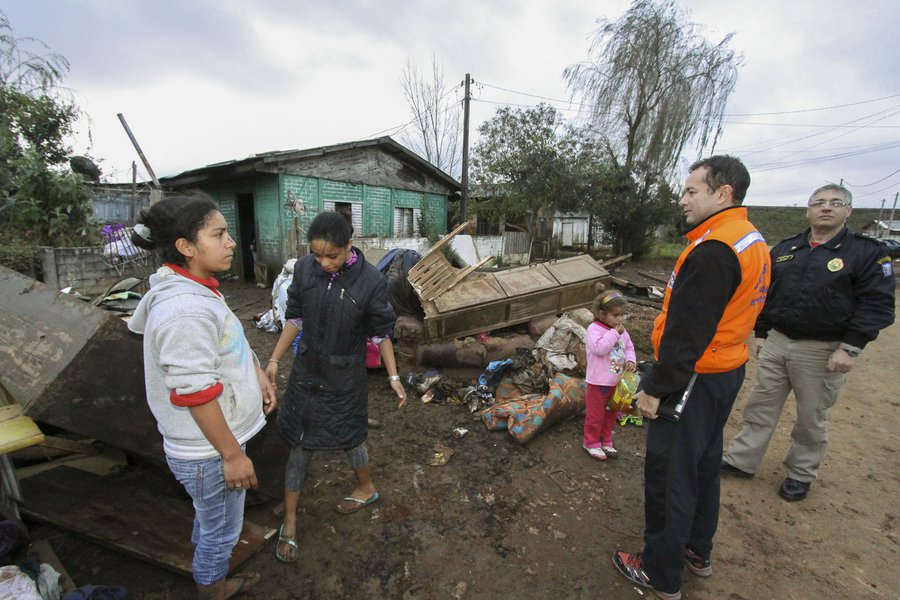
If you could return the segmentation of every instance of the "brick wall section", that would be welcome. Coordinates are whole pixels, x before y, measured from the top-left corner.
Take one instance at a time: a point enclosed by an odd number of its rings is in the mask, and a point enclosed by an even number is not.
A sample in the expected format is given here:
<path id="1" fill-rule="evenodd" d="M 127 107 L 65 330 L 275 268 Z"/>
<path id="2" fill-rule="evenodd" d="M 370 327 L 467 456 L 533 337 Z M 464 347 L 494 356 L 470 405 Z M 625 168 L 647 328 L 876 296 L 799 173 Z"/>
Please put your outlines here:
<path id="1" fill-rule="evenodd" d="M 157 265 L 156 256 L 140 261 L 132 262 L 115 267 L 109 265 L 101 255 L 102 248 L 97 247 L 85 247 L 81 248 L 43 248 L 42 265 L 45 283 L 55 289 L 62 289 L 71 286 L 75 291 L 88 296 L 96 296 L 103 293 L 115 282 L 128 277 L 145 277 L 155 272 Z"/>

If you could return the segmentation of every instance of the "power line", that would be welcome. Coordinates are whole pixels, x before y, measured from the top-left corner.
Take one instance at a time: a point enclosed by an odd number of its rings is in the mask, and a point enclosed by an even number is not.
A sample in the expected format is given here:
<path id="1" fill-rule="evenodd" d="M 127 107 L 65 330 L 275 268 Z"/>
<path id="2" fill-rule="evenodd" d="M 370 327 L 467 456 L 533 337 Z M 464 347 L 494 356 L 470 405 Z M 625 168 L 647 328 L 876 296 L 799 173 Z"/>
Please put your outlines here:
<path id="1" fill-rule="evenodd" d="M 844 104 L 817 108 L 786 111 L 755 113 L 737 113 L 723 115 L 727 117 L 769 116 L 787 114 L 797 114 L 801 113 L 821 111 L 860 105 L 898 97 L 900 94 L 894 94 L 888 96 L 867 100 Z"/>
<path id="2" fill-rule="evenodd" d="M 900 125 L 828 125 L 806 124 L 772 123 L 760 122 L 754 123 L 750 122 L 728 121 L 723 122 L 727 124 L 738 125 L 754 125 L 767 126 L 790 127 L 821 128 L 869 128 L 875 129 L 882 128 L 900 128 Z"/>
<path id="3" fill-rule="evenodd" d="M 898 169 L 883 178 L 873 182 L 866 184 L 858 185 L 850 183 L 851 182 L 844 181 L 844 185 L 852 187 L 868 187 L 882 182 L 894 175 L 900 173 L 900 169 Z"/>

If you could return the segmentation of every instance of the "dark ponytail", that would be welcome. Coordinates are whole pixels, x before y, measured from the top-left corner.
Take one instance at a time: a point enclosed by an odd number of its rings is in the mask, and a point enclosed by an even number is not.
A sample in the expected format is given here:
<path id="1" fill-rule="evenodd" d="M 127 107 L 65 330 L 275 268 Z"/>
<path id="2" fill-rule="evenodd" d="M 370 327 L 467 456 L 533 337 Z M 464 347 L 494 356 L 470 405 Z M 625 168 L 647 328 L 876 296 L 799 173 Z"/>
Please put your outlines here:
<path id="1" fill-rule="evenodd" d="M 133 244 L 145 250 L 155 250 L 164 261 L 181 266 L 186 266 L 185 257 L 175 248 L 175 243 L 180 237 L 196 244 L 198 232 L 202 229 L 212 213 L 218 210 L 216 203 L 206 194 L 197 192 L 188 194 L 167 197 L 140 213 L 131 239 Z"/>

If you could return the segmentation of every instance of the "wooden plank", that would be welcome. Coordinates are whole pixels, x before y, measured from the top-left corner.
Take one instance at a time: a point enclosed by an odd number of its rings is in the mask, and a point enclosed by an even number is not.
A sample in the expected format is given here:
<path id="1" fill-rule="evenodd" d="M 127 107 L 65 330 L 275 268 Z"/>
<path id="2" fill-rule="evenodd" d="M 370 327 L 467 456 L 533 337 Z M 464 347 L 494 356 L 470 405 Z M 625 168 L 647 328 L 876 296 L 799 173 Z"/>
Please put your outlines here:
<path id="1" fill-rule="evenodd" d="M 21 406 L 17 403 L 3 406 L 0 406 L 0 421 L 4 421 L 20 416 L 22 412 Z"/>
<path id="2" fill-rule="evenodd" d="M 580 255 L 560 260 L 550 261 L 542 264 L 553 276 L 561 285 L 567 285 L 601 277 L 605 277 L 608 273 L 605 268 L 599 265 L 590 257 L 586 255 Z"/>
<path id="3" fill-rule="evenodd" d="M 44 441 L 44 435 L 30 417 L 20 416 L 0 422 L 0 454 L 5 454 L 23 448 L 39 444 Z"/>
<path id="4" fill-rule="evenodd" d="M 456 273 L 446 287 L 445 291 L 452 289 L 457 283 L 482 266 L 493 259 L 493 256 L 489 256 L 482 259 L 477 263 L 473 265 L 470 265 L 462 269 L 458 269 Z"/>
<path id="5" fill-rule="evenodd" d="M 93 455 L 98 455 L 103 451 L 102 447 L 95 445 L 93 440 L 74 440 L 47 435 L 41 445 L 58 450 L 62 450 L 74 453 Z"/>
<path id="6" fill-rule="evenodd" d="M 509 297 L 521 296 L 558 287 L 557 281 L 543 265 L 539 264 L 499 272 L 494 275 Z"/>
<path id="7" fill-rule="evenodd" d="M 627 254 L 623 255 L 605 261 L 599 264 L 600 266 L 605 268 L 614 264 L 630 259 L 632 256 L 631 252 Z"/>
<path id="8" fill-rule="evenodd" d="M 175 498 L 152 488 L 143 471 L 136 470 L 120 475 L 103 477 L 68 467 L 63 466 L 26 478 L 20 484 L 25 501 L 20 510 L 29 517 L 81 535 L 94 542 L 183 575 L 190 575 L 193 551 L 190 541 L 193 524 L 193 508 L 189 497 Z M 233 570 L 261 548 L 273 532 L 246 520 L 240 539 L 233 550 L 229 570 Z"/>

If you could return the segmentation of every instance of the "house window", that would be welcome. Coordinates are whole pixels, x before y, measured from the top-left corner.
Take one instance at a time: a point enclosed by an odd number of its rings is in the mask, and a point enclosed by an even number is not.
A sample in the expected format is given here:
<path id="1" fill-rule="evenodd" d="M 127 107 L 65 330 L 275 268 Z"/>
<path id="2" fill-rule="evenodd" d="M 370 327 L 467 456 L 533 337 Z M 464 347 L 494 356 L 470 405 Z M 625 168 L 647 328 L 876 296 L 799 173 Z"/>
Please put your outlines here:
<path id="1" fill-rule="evenodd" d="M 363 208 L 361 203 L 352 203 L 329 201 L 327 200 L 323 202 L 324 211 L 332 210 L 340 213 L 350 220 L 353 230 L 353 235 L 358 236 L 363 235 Z"/>
<path id="2" fill-rule="evenodd" d="M 413 237 L 421 235 L 420 228 L 421 213 L 420 209 L 410 208 L 398 208 L 394 208 L 393 229 L 393 237 Z"/>

